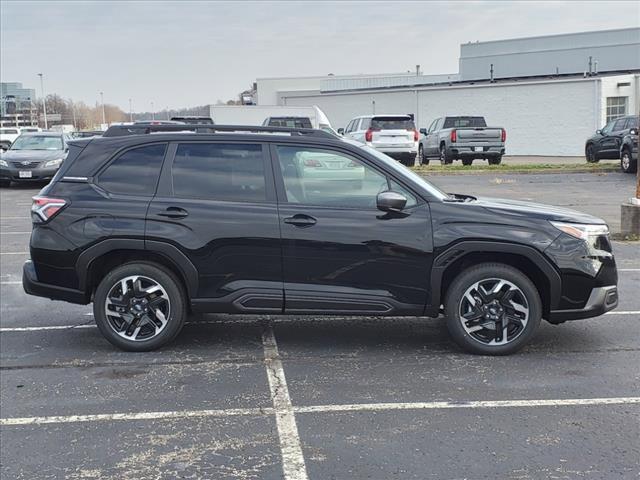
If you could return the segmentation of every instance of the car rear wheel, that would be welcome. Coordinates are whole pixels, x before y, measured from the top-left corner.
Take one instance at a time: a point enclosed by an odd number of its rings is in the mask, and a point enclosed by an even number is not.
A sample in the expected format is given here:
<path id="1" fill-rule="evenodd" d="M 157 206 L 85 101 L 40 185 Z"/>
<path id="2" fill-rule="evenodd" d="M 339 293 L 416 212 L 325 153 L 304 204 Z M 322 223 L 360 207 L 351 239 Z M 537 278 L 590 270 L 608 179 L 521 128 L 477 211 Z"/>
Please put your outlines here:
<path id="1" fill-rule="evenodd" d="M 470 166 L 473 164 L 473 160 L 472 158 L 466 159 L 468 158 L 463 158 L 462 160 L 462 164 L 465 166 Z"/>
<path id="2" fill-rule="evenodd" d="M 488 164 L 491 165 L 500 165 L 502 160 L 502 156 L 498 156 L 496 157 L 488 158 Z"/>
<path id="3" fill-rule="evenodd" d="M 98 327 L 107 340 L 121 349 L 131 351 L 147 351 L 156 349 L 174 339 L 183 327 L 187 315 L 185 294 L 179 282 L 173 273 L 155 264 L 139 262 L 126 264 L 116 268 L 107 274 L 97 287 L 94 298 L 94 316 Z"/>
<path id="4" fill-rule="evenodd" d="M 588 144 L 585 150 L 585 156 L 588 163 L 596 163 L 599 161 L 595 153 L 595 150 L 592 144 Z"/>
<path id="5" fill-rule="evenodd" d="M 447 150 L 445 145 L 444 144 L 440 146 L 440 161 L 442 165 L 450 164 L 454 161 L 453 160 Z"/>
<path id="6" fill-rule="evenodd" d="M 625 173 L 636 173 L 637 169 L 637 165 L 638 161 L 632 159 L 631 153 L 629 149 L 625 148 L 622 152 L 621 157 L 621 170 Z"/>
<path id="7" fill-rule="evenodd" d="M 508 265 L 495 263 L 486 263 L 470 268 L 456 277 L 448 289 L 444 303 L 448 329 L 454 341 L 464 349 L 471 353 L 487 355 L 507 355 L 520 349 L 532 338 L 541 321 L 542 307 L 540 296 L 536 288 L 529 278 L 520 271 Z"/>

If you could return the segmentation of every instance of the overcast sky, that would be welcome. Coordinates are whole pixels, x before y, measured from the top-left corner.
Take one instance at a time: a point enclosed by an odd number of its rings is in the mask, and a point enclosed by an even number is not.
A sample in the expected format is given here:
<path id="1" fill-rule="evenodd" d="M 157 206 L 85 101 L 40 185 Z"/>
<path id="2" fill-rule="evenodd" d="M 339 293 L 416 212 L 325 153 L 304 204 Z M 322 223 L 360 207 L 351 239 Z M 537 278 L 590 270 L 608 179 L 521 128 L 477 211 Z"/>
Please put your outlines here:
<path id="1" fill-rule="evenodd" d="M 640 26 L 640 2 L 579 1 L 415 2 L 382 1 L 324 2 L 232 2 L 113 1 L 107 2 L 55 1 L 37 2 L 0 0 L 1 40 L 0 76 L 3 81 L 17 81 L 40 92 L 37 72 L 45 73 L 45 91 L 93 104 L 103 90 L 106 103 L 113 103 L 128 111 L 128 99 L 132 97 L 135 111 L 148 111 L 153 100 L 156 110 L 199 105 L 233 98 L 259 77 L 402 72 L 421 64 L 424 73 L 457 73 L 460 43 L 539 35 Z"/>

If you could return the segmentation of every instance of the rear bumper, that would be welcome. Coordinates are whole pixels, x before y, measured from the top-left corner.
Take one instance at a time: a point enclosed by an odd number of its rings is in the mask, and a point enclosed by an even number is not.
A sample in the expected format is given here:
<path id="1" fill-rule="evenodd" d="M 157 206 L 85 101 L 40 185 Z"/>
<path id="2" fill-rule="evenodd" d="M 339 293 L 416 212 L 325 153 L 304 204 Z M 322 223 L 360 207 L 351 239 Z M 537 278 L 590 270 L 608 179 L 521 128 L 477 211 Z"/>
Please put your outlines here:
<path id="1" fill-rule="evenodd" d="M 449 150 L 451 155 L 458 158 L 485 158 L 496 157 L 504 155 L 505 151 L 504 145 L 485 145 L 481 146 L 452 144 Z M 477 147 L 480 150 L 476 150 Z"/>
<path id="2" fill-rule="evenodd" d="M 551 323 L 561 323 L 568 320 L 574 320 L 595 317 L 603 314 L 617 307 L 618 303 L 618 292 L 616 284 L 611 286 L 596 287 L 592 289 L 590 296 L 583 308 L 570 310 L 559 310 L 551 311 L 548 320 Z"/>
<path id="3" fill-rule="evenodd" d="M 47 298 L 54 300 L 60 300 L 72 303 L 81 304 L 88 304 L 89 300 L 83 291 L 41 283 L 38 279 L 34 264 L 31 260 L 27 260 L 23 266 L 23 274 L 22 278 L 23 288 L 27 294 Z"/>

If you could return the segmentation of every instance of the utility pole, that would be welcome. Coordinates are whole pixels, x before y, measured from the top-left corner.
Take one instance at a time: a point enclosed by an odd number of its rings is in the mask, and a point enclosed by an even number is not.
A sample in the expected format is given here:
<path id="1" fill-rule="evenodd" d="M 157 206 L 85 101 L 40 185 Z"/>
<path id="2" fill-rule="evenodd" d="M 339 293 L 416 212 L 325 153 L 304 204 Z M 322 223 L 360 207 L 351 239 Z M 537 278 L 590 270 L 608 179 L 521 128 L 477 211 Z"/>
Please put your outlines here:
<path id="1" fill-rule="evenodd" d="M 132 113 L 132 100 L 133 99 L 129 98 L 129 112 L 130 122 L 133 122 Z"/>
<path id="2" fill-rule="evenodd" d="M 100 93 L 102 108 L 102 123 L 103 125 L 106 124 L 105 106 L 104 103 L 103 93 L 102 91 L 98 93 Z"/>
<path id="3" fill-rule="evenodd" d="M 44 91 L 43 80 L 43 73 L 38 73 L 39 78 L 40 76 L 41 88 L 41 92 L 42 96 L 43 104 L 44 122 L 45 130 L 48 130 L 47 114 L 46 107 L 46 99 Z"/>
<path id="4" fill-rule="evenodd" d="M 154 107 L 154 103 L 152 100 L 151 105 L 152 121 L 155 121 L 155 114 Z"/>

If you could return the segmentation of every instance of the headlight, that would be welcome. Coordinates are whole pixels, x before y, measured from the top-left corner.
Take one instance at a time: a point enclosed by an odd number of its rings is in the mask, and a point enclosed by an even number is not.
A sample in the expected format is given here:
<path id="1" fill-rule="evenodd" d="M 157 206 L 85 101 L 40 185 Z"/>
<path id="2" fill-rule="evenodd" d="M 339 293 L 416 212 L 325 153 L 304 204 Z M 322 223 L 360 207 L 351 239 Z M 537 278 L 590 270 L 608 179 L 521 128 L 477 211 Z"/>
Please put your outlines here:
<path id="1" fill-rule="evenodd" d="M 600 235 L 608 235 L 609 233 L 608 225 L 596 224 L 582 224 L 558 222 L 553 222 L 552 220 L 551 224 L 558 229 L 576 238 L 587 241 L 590 238 L 596 237 Z"/>
<path id="2" fill-rule="evenodd" d="M 44 164 L 44 167 L 59 167 L 63 161 L 62 157 L 61 159 L 57 159 L 49 161 Z"/>
<path id="3" fill-rule="evenodd" d="M 0 159 L 0 166 L 4 167 L 8 167 L 8 163 L 4 160 Z"/>

